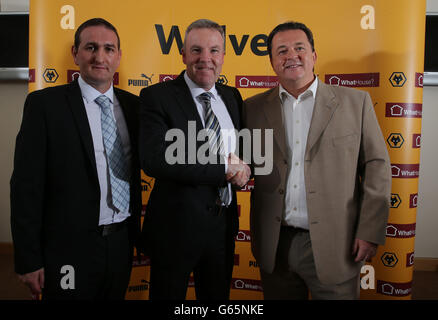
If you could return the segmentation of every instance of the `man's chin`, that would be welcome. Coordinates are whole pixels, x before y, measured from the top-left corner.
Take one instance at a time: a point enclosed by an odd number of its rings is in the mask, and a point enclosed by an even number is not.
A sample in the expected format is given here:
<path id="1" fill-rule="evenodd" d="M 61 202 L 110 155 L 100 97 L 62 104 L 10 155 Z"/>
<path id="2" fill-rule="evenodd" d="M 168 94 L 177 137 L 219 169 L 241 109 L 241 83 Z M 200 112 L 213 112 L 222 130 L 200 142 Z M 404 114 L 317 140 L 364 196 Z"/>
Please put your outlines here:
<path id="1" fill-rule="evenodd" d="M 101 77 L 95 75 L 91 77 L 83 77 L 84 81 L 93 86 L 94 87 L 98 87 L 107 85 L 111 83 L 112 79 L 109 79 L 108 76 L 104 77 L 103 76 Z"/>
<path id="2" fill-rule="evenodd" d="M 215 82 L 213 79 L 209 78 L 210 79 L 197 78 L 195 82 L 198 86 L 207 90 L 208 90 L 214 86 Z"/>

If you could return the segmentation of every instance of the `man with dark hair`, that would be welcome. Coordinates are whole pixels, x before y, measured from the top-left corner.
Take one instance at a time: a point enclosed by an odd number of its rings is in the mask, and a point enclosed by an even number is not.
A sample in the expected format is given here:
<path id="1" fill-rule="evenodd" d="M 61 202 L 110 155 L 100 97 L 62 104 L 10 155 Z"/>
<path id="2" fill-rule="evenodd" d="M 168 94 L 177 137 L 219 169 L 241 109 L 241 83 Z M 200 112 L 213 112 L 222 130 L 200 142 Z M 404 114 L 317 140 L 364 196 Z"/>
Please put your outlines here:
<path id="1" fill-rule="evenodd" d="M 299 22 L 295 22 L 291 21 L 292 22 L 287 22 L 276 26 L 271 32 L 268 37 L 267 43 L 267 47 L 269 55 L 269 56 L 272 60 L 272 41 L 275 35 L 280 32 L 290 30 L 300 30 L 304 32 L 310 45 L 312 52 L 314 52 L 315 51 L 313 34 L 311 30 L 304 24 Z"/>
<path id="2" fill-rule="evenodd" d="M 74 38 L 74 48 L 78 50 L 81 41 L 80 36 L 83 30 L 89 27 L 98 26 L 102 26 L 109 30 L 114 32 L 117 38 L 117 48 L 120 49 L 120 39 L 116 28 L 110 23 L 104 19 L 102 18 L 93 18 L 86 21 L 79 26 L 75 33 Z"/>
<path id="3" fill-rule="evenodd" d="M 71 50 L 75 63 L 80 68 L 80 77 L 69 84 L 48 88 L 30 93 L 26 100 L 21 127 L 17 137 L 14 162 L 14 169 L 11 180 L 11 223 L 15 257 L 15 270 L 23 282 L 30 288 L 33 298 L 42 293 L 43 299 L 124 299 L 130 276 L 134 241 L 139 234 L 141 202 L 140 188 L 140 173 L 137 150 L 139 106 L 138 97 L 125 91 L 113 87 L 113 76 L 120 63 L 121 53 L 116 28 L 103 19 L 91 19 L 80 26 L 75 35 L 75 44 Z"/>
<path id="4" fill-rule="evenodd" d="M 260 267 L 265 299 L 308 299 L 308 289 L 313 299 L 355 299 L 359 297 L 359 274 L 364 261 L 371 259 L 375 255 L 377 246 L 385 242 L 385 231 L 389 209 L 391 178 L 390 163 L 385 143 L 368 93 L 350 88 L 329 86 L 318 80 L 313 71 L 317 57 L 313 42 L 312 32 L 302 23 L 290 22 L 277 26 L 267 38 L 271 64 L 278 77 L 280 85 L 246 100 L 243 105 L 243 124 L 250 129 L 272 129 L 274 134 L 273 155 L 273 169 L 271 175 L 255 175 L 255 185 L 251 195 L 251 237 L 253 253 Z"/>
<path id="5" fill-rule="evenodd" d="M 222 28 L 215 22 L 204 19 L 193 22 L 187 29 L 182 55 L 186 68 L 177 79 L 153 85 L 142 90 L 140 96 L 141 103 L 140 150 L 141 167 L 146 174 L 156 179 L 146 210 L 143 229 L 151 260 L 150 299 L 185 299 L 190 275 L 193 270 L 197 300 L 228 300 L 234 259 L 234 238 L 238 230 L 237 197 L 230 184 L 242 187 L 248 181 L 250 170 L 234 153 L 236 142 L 235 129 L 239 130 L 242 99 L 237 89 L 217 83 L 224 60 L 224 37 Z M 178 160 L 173 159 L 173 145 L 181 142 L 182 155 L 177 155 Z M 175 133 L 183 133 L 185 139 L 174 141 L 171 137 Z M 205 132 L 209 142 L 197 140 Z"/>

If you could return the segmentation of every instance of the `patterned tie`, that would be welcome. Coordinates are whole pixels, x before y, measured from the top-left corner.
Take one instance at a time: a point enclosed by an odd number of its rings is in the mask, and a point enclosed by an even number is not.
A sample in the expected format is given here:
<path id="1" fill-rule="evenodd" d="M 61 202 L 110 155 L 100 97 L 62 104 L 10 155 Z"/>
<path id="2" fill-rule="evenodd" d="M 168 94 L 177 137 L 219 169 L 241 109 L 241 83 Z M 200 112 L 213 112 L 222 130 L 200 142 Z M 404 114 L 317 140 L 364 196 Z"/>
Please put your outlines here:
<path id="1" fill-rule="evenodd" d="M 103 140 L 106 153 L 109 170 L 112 199 L 113 205 L 122 212 L 126 212 L 129 207 L 130 198 L 129 181 L 129 168 L 126 162 L 126 158 L 124 154 L 121 138 L 118 132 L 115 120 L 112 112 L 110 99 L 104 95 L 100 95 L 95 101 L 101 108 L 101 123 Z"/>
<path id="2" fill-rule="evenodd" d="M 205 128 L 207 132 L 207 135 L 210 146 L 210 152 L 224 156 L 225 156 L 224 146 L 220 127 L 219 122 L 213 111 L 211 107 L 211 92 L 205 92 L 198 96 L 201 103 L 205 108 Z M 228 205 L 230 198 L 230 194 L 227 186 L 219 188 L 219 197 L 222 203 L 223 204 Z"/>

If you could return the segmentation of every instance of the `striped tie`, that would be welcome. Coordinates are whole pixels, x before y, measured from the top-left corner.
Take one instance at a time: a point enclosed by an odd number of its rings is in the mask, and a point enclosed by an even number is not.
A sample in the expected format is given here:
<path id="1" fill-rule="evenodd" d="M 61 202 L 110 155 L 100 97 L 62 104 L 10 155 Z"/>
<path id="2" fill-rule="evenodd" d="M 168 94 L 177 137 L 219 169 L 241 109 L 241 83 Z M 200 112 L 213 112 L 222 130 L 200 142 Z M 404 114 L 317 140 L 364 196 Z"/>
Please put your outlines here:
<path id="1" fill-rule="evenodd" d="M 210 147 L 210 152 L 224 156 L 225 156 L 224 146 L 220 127 L 219 122 L 213 111 L 211 107 L 211 92 L 205 92 L 198 96 L 198 98 L 205 109 L 205 127 Z M 230 198 L 230 194 L 227 186 L 219 188 L 219 197 L 223 205 L 228 205 Z"/>
<path id="2" fill-rule="evenodd" d="M 103 140 L 106 153 L 109 170 L 111 192 L 113 205 L 122 212 L 126 212 L 129 207 L 130 198 L 129 179 L 129 169 L 123 149 L 121 138 L 118 132 L 115 120 L 112 112 L 110 99 L 103 94 L 94 100 L 101 108 L 101 123 Z"/>

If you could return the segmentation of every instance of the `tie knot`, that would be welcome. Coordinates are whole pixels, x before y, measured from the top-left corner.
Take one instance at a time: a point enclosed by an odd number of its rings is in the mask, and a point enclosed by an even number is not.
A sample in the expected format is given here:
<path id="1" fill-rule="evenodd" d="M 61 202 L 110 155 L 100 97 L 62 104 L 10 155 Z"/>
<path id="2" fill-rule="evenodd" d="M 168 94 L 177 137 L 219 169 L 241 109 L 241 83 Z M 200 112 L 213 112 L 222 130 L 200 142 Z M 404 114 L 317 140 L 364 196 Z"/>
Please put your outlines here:
<path id="1" fill-rule="evenodd" d="M 210 103 L 212 95 L 210 92 L 205 92 L 203 93 L 199 95 L 198 96 L 198 100 L 199 98 L 200 102 L 205 104 Z"/>
<path id="2" fill-rule="evenodd" d="M 110 100 L 107 96 L 103 95 L 101 95 L 94 100 L 100 107 L 105 108 L 109 108 L 110 106 Z"/>

